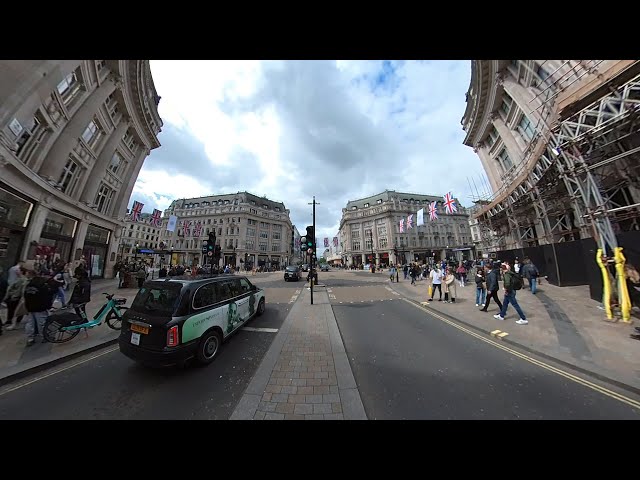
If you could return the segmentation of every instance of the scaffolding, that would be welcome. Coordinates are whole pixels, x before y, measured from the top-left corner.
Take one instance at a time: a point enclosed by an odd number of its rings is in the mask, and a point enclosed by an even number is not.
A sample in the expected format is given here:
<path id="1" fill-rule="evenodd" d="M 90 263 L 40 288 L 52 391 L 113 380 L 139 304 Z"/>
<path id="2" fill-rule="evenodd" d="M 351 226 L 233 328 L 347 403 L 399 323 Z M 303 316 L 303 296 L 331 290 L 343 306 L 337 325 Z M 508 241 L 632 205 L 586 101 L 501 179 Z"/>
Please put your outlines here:
<path id="1" fill-rule="evenodd" d="M 599 61 L 566 61 L 563 65 L 565 73 L 552 81 L 553 73 L 547 79 L 537 78 L 541 105 L 534 110 L 540 110 L 536 134 L 525 151 L 523 161 L 503 178 L 503 187 L 490 198 L 483 201 L 486 205 L 475 215 L 483 230 L 496 231 L 507 249 L 556 243 L 592 237 L 598 245 L 598 261 L 603 275 L 603 301 L 609 320 L 618 312 L 625 322 L 630 320 L 630 307 L 624 274 L 624 257 L 616 239 L 616 233 L 640 229 L 640 204 L 634 201 L 640 191 L 640 138 L 638 116 L 640 109 L 640 74 L 618 76 L 602 85 L 586 106 L 578 105 L 579 110 L 567 114 L 569 107 L 559 113 L 556 100 L 561 92 L 587 75 L 599 75 Z M 615 283 L 610 269 L 610 265 L 616 265 Z M 529 70 L 527 62 L 518 62 Z M 636 61 L 626 72 L 638 66 Z"/>

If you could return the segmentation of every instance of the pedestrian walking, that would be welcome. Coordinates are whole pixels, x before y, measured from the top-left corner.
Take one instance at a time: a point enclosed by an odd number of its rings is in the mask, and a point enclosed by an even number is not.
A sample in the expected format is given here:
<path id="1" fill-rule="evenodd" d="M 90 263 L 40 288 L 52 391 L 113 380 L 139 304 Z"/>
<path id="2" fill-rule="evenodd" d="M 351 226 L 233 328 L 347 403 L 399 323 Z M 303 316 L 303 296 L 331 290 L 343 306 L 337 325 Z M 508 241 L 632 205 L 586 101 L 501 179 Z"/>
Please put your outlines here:
<path id="1" fill-rule="evenodd" d="M 523 277 L 527 279 L 528 283 L 528 287 L 532 294 L 536 294 L 537 288 L 537 283 L 539 275 L 539 271 L 533 262 L 529 259 L 525 259 L 524 264 L 520 272 Z"/>
<path id="2" fill-rule="evenodd" d="M 460 262 L 460 263 L 456 271 L 456 272 L 458 276 L 459 285 L 464 288 L 465 284 L 467 271 L 462 262 Z"/>
<path id="3" fill-rule="evenodd" d="M 87 270 L 85 268 L 83 259 L 81 260 L 74 272 L 74 277 L 77 281 L 73 291 L 69 302 L 73 305 L 76 314 L 80 317 L 80 321 L 83 323 L 87 321 L 86 309 L 86 305 L 90 300 L 91 288 L 91 284 Z"/>
<path id="4" fill-rule="evenodd" d="M 498 268 L 497 264 L 493 264 L 493 268 L 491 269 L 489 273 L 486 277 L 486 284 L 487 292 L 486 301 L 483 308 L 479 311 L 487 312 L 488 307 L 492 298 L 497 305 L 501 311 L 503 306 L 497 294 L 499 289 L 499 275 Z"/>
<path id="5" fill-rule="evenodd" d="M 522 325 L 529 324 L 524 313 L 518 303 L 516 297 L 516 291 L 521 289 L 523 284 L 522 278 L 519 274 L 512 271 L 509 265 L 505 263 L 502 267 L 504 279 L 504 296 L 503 305 L 499 314 L 493 316 L 499 320 L 504 320 L 509 304 L 512 304 L 520 317 L 515 323 Z"/>
<path id="6" fill-rule="evenodd" d="M 393 284 L 394 278 L 396 275 L 396 267 L 392 264 L 390 268 L 390 280 Z"/>

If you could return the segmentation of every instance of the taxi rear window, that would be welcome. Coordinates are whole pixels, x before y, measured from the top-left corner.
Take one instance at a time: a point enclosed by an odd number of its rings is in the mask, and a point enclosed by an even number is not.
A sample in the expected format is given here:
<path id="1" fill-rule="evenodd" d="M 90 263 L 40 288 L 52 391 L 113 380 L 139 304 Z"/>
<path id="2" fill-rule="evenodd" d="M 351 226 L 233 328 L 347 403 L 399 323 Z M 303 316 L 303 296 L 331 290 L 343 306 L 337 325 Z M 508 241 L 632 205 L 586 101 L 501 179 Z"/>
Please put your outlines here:
<path id="1" fill-rule="evenodd" d="M 140 289 L 131 306 L 131 310 L 156 316 L 173 316 L 180 303 L 180 295 L 183 284 L 170 284 L 159 286 L 147 286 Z"/>

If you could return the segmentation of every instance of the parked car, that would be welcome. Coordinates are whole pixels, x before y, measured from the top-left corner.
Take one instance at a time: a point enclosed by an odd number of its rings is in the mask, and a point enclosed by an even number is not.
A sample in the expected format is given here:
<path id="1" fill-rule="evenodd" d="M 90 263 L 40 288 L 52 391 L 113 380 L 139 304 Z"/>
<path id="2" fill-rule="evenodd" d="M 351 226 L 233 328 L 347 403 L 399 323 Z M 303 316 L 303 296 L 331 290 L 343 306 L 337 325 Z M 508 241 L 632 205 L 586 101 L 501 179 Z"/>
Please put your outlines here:
<path id="1" fill-rule="evenodd" d="M 291 280 L 295 281 L 299 281 L 300 277 L 300 271 L 298 267 L 296 266 L 288 266 L 285 268 L 284 275 L 284 280 L 287 281 Z"/>
<path id="2" fill-rule="evenodd" d="M 308 272 L 309 270 L 309 265 L 307 264 L 303 264 L 301 267 L 302 272 Z"/>
<path id="3" fill-rule="evenodd" d="M 323 264 L 320 268 L 321 271 L 324 272 L 328 272 L 330 269 L 328 264 Z"/>
<path id="4" fill-rule="evenodd" d="M 119 343 L 120 352 L 132 359 L 147 366 L 161 366 L 182 365 L 194 357 L 199 364 L 209 364 L 215 359 L 223 342 L 256 315 L 262 315 L 265 310 L 265 298 L 264 291 L 251 283 L 246 276 L 232 275 L 219 275 L 209 278 L 195 277 L 191 279 L 184 277 L 160 279 L 145 282 L 133 301 L 131 307 L 123 317 Z"/>

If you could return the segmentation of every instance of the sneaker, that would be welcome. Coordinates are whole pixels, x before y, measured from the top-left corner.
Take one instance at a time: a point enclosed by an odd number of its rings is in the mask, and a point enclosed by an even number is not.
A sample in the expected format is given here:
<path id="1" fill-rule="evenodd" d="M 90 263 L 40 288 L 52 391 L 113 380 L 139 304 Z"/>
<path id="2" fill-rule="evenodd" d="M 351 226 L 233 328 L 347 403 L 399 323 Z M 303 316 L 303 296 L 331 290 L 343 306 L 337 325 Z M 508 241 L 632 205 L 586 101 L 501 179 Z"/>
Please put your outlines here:
<path id="1" fill-rule="evenodd" d="M 35 339 L 28 339 L 26 345 L 28 347 L 29 347 L 35 344 Z"/>
<path id="2" fill-rule="evenodd" d="M 529 322 L 525 319 L 520 319 L 515 322 L 515 323 L 521 325 L 527 325 L 528 323 Z"/>
<path id="3" fill-rule="evenodd" d="M 15 326 L 13 324 L 9 324 L 6 328 L 6 330 L 11 331 L 9 330 L 14 330 Z"/>
<path id="4" fill-rule="evenodd" d="M 475 306 L 477 307 L 481 306 L 480 305 L 476 303 Z"/>
<path id="5" fill-rule="evenodd" d="M 503 321 L 504 319 L 505 318 L 500 315 L 501 314 L 497 314 L 493 316 L 495 319 Z"/>

